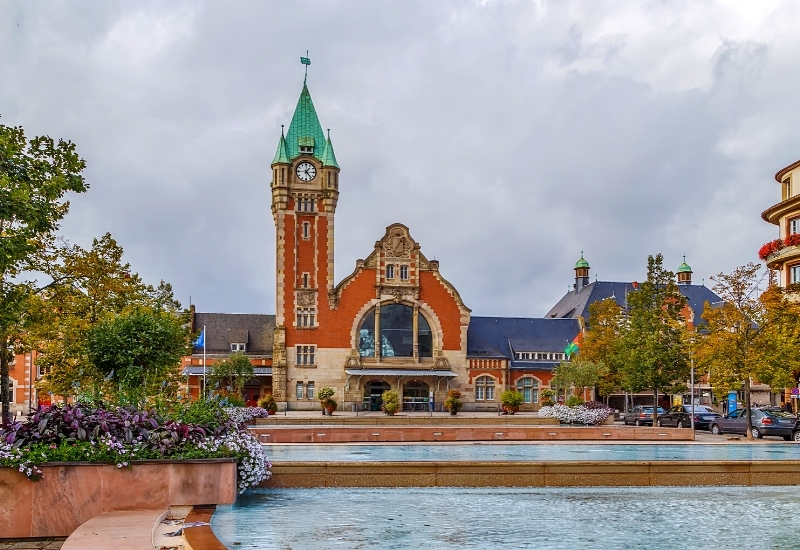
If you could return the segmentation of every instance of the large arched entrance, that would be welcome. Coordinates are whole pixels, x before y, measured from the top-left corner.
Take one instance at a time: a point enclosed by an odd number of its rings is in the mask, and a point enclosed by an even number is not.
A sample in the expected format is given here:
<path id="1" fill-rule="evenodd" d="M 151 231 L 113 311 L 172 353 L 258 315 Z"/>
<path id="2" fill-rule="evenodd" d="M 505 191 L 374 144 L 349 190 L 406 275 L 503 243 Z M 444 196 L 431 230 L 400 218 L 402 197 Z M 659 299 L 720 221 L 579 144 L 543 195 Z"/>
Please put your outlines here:
<path id="1" fill-rule="evenodd" d="M 428 384 L 420 380 L 412 380 L 404 384 L 403 391 L 403 410 L 408 410 L 427 411 L 429 406 L 428 404 L 429 396 L 429 388 Z"/>
<path id="2" fill-rule="evenodd" d="M 382 396 L 383 392 L 391 389 L 391 386 L 386 382 L 382 380 L 371 380 L 364 385 L 363 404 L 364 410 L 375 411 L 380 411 L 383 403 Z"/>

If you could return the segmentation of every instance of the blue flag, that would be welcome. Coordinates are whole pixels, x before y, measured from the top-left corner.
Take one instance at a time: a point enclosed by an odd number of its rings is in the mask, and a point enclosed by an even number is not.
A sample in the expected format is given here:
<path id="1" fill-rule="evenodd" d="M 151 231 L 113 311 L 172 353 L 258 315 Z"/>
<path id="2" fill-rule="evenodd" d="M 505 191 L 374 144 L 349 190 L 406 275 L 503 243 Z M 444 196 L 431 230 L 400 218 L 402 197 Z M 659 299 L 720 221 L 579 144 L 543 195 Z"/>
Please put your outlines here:
<path id="1" fill-rule="evenodd" d="M 194 342 L 194 346 L 197 347 L 204 347 L 205 343 L 205 328 L 200 334 L 196 340 Z"/>

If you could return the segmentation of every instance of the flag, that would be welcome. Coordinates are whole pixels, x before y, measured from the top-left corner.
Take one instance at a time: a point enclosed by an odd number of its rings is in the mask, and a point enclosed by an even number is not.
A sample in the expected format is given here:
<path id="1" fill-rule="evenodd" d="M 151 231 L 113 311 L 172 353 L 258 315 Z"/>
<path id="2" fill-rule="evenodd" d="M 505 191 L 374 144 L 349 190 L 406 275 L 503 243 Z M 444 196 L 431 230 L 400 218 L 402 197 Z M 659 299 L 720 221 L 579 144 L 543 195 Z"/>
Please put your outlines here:
<path id="1" fill-rule="evenodd" d="M 301 63 L 305 65 L 310 65 L 311 61 L 310 62 L 310 58 L 306 57 L 301 57 Z"/>
<path id="2" fill-rule="evenodd" d="M 572 342 L 568 344 L 564 351 L 564 352 L 568 358 L 579 351 L 583 336 L 583 333 L 581 332 L 574 338 Z"/>
<path id="3" fill-rule="evenodd" d="M 204 347 L 205 345 L 205 328 L 200 334 L 193 344 L 196 347 Z"/>

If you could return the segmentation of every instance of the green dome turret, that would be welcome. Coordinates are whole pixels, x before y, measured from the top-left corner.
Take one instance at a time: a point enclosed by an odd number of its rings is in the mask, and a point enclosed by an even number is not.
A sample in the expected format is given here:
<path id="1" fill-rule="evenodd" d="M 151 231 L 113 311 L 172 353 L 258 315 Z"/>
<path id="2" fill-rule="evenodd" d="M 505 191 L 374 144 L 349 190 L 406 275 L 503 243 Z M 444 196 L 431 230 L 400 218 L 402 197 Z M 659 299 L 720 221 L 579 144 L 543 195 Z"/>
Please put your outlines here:
<path id="1" fill-rule="evenodd" d="M 690 273 L 692 272 L 692 268 L 686 263 L 685 258 L 685 254 L 684 256 L 684 260 L 682 264 L 678 267 L 677 272 L 678 273 Z"/>
<path id="2" fill-rule="evenodd" d="M 580 259 L 575 265 L 575 269 L 586 268 L 586 269 L 590 268 L 590 266 L 588 262 L 584 259 L 583 255 L 583 251 L 582 250 Z"/>
<path id="3" fill-rule="evenodd" d="M 684 260 L 677 270 L 677 278 L 678 284 L 683 285 L 691 285 L 692 281 L 692 268 L 685 262 L 686 258 L 684 254 L 683 258 Z"/>

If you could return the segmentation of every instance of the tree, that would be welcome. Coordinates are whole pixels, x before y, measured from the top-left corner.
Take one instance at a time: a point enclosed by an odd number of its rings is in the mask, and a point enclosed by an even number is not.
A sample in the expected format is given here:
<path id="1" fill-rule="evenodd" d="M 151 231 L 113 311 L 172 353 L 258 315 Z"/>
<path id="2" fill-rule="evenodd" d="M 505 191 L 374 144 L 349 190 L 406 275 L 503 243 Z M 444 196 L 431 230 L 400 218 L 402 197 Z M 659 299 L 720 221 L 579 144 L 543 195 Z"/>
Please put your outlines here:
<path id="1" fill-rule="evenodd" d="M 586 330 L 579 353 L 579 359 L 605 365 L 606 370 L 597 383 L 599 394 L 606 397 L 618 390 L 622 384 L 620 365 L 619 345 L 621 328 L 624 317 L 622 309 L 613 297 L 592 303 L 589 307 L 589 317 Z"/>
<path id="2" fill-rule="evenodd" d="M 254 368 L 249 358 L 241 353 L 233 353 L 229 357 L 215 361 L 211 366 L 209 377 L 212 382 L 219 386 L 226 386 L 230 388 L 234 394 L 241 398 L 243 394 L 245 383 L 254 377 Z"/>
<path id="3" fill-rule="evenodd" d="M 708 322 L 697 343 L 697 355 L 700 365 L 709 370 L 709 380 L 715 388 L 725 391 L 744 390 L 748 438 L 752 438 L 751 405 L 751 381 L 755 379 L 775 387 L 786 387 L 794 384 L 794 373 L 798 367 L 797 346 L 800 341 L 800 304 L 787 298 L 783 290 L 775 286 L 762 293 L 763 276 L 759 275 L 760 265 L 751 263 L 740 267 L 729 274 L 720 274 L 712 278 L 715 282 L 713 289 L 723 300 L 721 304 L 705 304 L 703 317 Z"/>
<path id="4" fill-rule="evenodd" d="M 576 392 L 580 390 L 581 394 L 587 389 L 596 386 L 603 376 L 607 374 L 607 369 L 603 363 L 595 362 L 586 360 L 579 357 L 575 360 L 570 362 L 564 361 L 560 362 L 554 371 L 553 381 L 557 387 L 565 389 L 565 401 L 567 397 L 567 390 L 574 389 Z"/>
<path id="5" fill-rule="evenodd" d="M 663 269 L 663 255 L 648 256 L 648 274 L 646 280 L 637 291 L 628 294 L 628 313 L 622 328 L 619 346 L 620 369 L 623 387 L 634 392 L 646 389 L 652 390 L 654 400 L 653 421 L 656 426 L 659 390 L 685 380 L 689 375 L 688 355 L 683 337 L 685 328 L 681 313 L 685 301 L 676 284 L 673 273 Z"/>
<path id="6" fill-rule="evenodd" d="M 136 273 L 131 273 L 130 264 L 122 262 L 123 250 L 110 235 L 106 234 L 101 239 L 94 239 L 91 248 L 87 250 L 79 246 L 62 243 L 39 257 L 36 268 L 60 283 L 51 285 L 44 291 L 32 296 L 28 303 L 25 329 L 30 345 L 38 351 L 37 364 L 46 374 L 37 386 L 39 390 L 66 397 L 75 396 L 90 389 L 96 397 L 104 379 L 88 359 L 87 345 L 89 331 L 102 321 L 137 308 L 146 308 L 178 314 L 181 306 L 174 298 L 170 285 L 162 281 L 158 287 L 144 284 Z"/>
<path id="7" fill-rule="evenodd" d="M 141 406 L 147 396 L 158 394 L 166 386 L 173 382 L 182 356 L 191 353 L 190 333 L 185 318 L 163 311 L 141 308 L 100 322 L 89 331 L 87 345 L 88 359 L 108 383 L 107 389 L 120 403 Z"/>
<path id="8" fill-rule="evenodd" d="M 58 223 L 68 212 L 69 202 L 62 199 L 68 191 L 82 193 L 88 188 L 81 173 L 86 163 L 76 153 L 74 143 L 60 140 L 56 143 L 53 139 L 43 136 L 27 140 L 23 128 L 0 125 L 0 399 L 2 406 L 0 419 L 4 422 L 10 419 L 9 365 L 14 353 L 14 345 L 22 331 L 20 325 L 28 297 L 36 290 L 36 282 L 28 272 L 32 257 L 42 249 L 58 228 Z"/>

